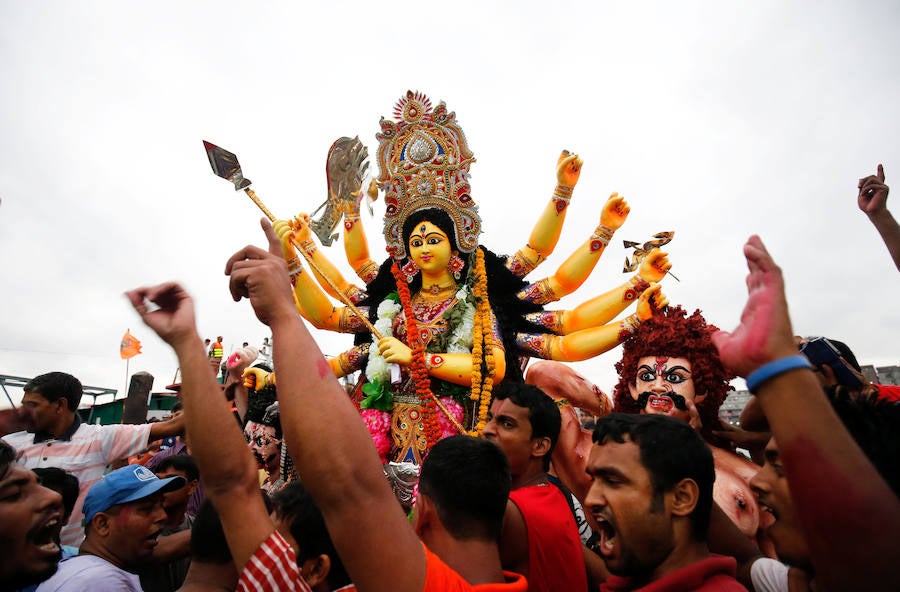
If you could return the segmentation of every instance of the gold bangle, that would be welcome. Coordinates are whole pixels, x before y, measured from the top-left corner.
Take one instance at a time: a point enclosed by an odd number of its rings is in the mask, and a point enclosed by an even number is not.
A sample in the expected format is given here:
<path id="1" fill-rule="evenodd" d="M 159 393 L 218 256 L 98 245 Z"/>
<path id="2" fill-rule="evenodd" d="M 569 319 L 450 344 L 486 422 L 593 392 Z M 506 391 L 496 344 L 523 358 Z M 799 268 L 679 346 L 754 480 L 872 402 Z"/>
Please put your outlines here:
<path id="1" fill-rule="evenodd" d="M 590 247 L 592 252 L 599 250 L 606 247 L 612 239 L 614 232 L 615 231 L 601 224 L 596 227 L 590 238 Z"/>
<path id="2" fill-rule="evenodd" d="M 369 259 L 354 270 L 357 275 L 361 279 L 367 284 L 371 283 L 377 276 L 379 269 L 379 265 L 373 260 Z"/>
<path id="3" fill-rule="evenodd" d="M 626 331 L 633 335 L 642 322 L 639 316 L 635 313 L 622 320 L 621 327 L 623 331 Z"/>
<path id="4" fill-rule="evenodd" d="M 316 246 L 314 241 L 310 238 L 301 243 L 300 247 L 307 255 L 311 255 L 316 252 Z"/>
<path id="5" fill-rule="evenodd" d="M 553 195 L 557 197 L 561 198 L 567 201 L 571 198 L 573 192 L 573 188 L 559 184 L 555 187 Z"/>

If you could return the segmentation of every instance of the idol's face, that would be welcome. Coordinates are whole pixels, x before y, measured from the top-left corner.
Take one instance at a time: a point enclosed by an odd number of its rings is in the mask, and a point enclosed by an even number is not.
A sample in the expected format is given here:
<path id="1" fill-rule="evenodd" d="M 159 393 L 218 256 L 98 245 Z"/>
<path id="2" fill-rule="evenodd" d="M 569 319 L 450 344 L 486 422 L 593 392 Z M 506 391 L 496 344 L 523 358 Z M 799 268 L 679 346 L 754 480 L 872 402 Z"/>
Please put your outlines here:
<path id="1" fill-rule="evenodd" d="M 686 421 L 691 420 L 687 402 L 699 403 L 703 397 L 697 397 L 692 376 L 692 365 L 688 359 L 679 357 L 657 356 L 644 356 L 638 362 L 636 375 L 632 384 L 629 388 L 631 396 L 640 404 L 642 413 L 670 415 Z"/>
<path id="2" fill-rule="evenodd" d="M 416 225 L 411 234 L 408 243 L 408 252 L 410 257 L 424 273 L 445 272 L 452 256 L 452 246 L 447 234 L 435 225 L 427 221 L 422 221 Z"/>

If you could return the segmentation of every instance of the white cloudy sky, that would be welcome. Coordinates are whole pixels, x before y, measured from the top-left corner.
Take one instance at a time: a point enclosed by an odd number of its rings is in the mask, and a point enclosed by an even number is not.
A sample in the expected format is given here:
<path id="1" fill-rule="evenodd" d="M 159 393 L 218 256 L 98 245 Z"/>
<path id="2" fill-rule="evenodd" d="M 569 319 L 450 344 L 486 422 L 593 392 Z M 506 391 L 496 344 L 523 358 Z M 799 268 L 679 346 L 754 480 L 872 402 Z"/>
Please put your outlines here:
<path id="1" fill-rule="evenodd" d="M 562 147 L 578 152 L 586 162 L 558 251 L 543 270 L 548 272 L 593 230 L 604 198 L 614 189 L 627 196 L 633 213 L 587 284 L 563 303 L 570 306 L 623 280 L 621 239 L 644 240 L 661 229 L 677 231 L 669 250 L 680 283 L 667 279 L 663 286 L 673 302 L 703 309 L 710 320 L 729 329 L 737 323 L 745 298 L 741 245 L 751 233 L 760 233 L 785 272 L 796 332 L 846 340 L 863 363 L 900 363 L 900 310 L 892 304 L 900 279 L 875 231 L 855 205 L 856 180 L 884 161 L 889 183 L 900 168 L 900 70 L 900 10 L 894 2 L 500 2 L 394 3 L 380 2 L 57 2 L 0 0 L 0 348 L 0 374 L 28 377 L 51 370 L 69 371 L 91 386 L 123 388 L 125 368 L 117 349 L 126 327 L 143 341 L 145 353 L 131 361 L 131 370 L 151 371 L 160 390 L 175 373 L 176 358 L 134 315 L 121 293 L 136 285 L 174 279 L 184 282 L 197 300 L 201 334 L 224 334 L 227 350 L 245 340 L 258 344 L 266 333 L 245 303 L 232 303 L 222 269 L 229 254 L 249 242 L 259 243 L 258 213 L 246 197 L 212 174 L 200 141 L 205 138 L 237 153 L 259 196 L 283 218 L 316 208 L 325 196 L 324 159 L 335 137 L 358 134 L 374 154 L 378 121 L 407 89 L 419 89 L 456 112 L 477 157 L 471 181 L 484 218 L 484 243 L 498 252 L 512 252 L 526 240 L 529 227 L 553 190 L 555 158 Z M 615 351 L 577 367 L 606 390 L 614 384 Z M 323 351 L 336 354 L 349 344 L 346 338 L 320 335 Z M 368 222 L 374 253 L 381 252 L 379 208 Z"/>

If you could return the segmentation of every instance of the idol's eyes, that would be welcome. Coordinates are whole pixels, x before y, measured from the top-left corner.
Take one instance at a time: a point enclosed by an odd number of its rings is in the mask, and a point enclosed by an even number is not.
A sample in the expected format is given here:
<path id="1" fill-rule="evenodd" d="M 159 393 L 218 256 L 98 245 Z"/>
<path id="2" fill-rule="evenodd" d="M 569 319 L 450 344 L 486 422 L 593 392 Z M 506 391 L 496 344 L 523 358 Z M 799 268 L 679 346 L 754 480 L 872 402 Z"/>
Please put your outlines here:
<path id="1" fill-rule="evenodd" d="M 665 380 L 671 384 L 680 384 L 688 380 L 688 377 L 676 372 L 670 372 L 665 375 Z"/>
<path id="2" fill-rule="evenodd" d="M 436 245 L 441 243 L 445 238 L 441 236 L 436 234 L 431 234 L 424 238 L 418 237 L 414 237 L 410 239 L 410 247 L 414 247 L 418 248 L 423 246 L 427 242 L 428 245 Z"/>
<path id="3" fill-rule="evenodd" d="M 678 371 L 674 371 L 670 372 L 666 372 L 663 376 L 666 383 L 673 384 L 680 384 L 686 382 L 689 378 L 688 376 Z M 656 373 L 650 370 L 642 370 L 638 372 L 638 380 L 642 382 L 654 382 L 656 379 Z"/>
<path id="4" fill-rule="evenodd" d="M 638 379 L 643 382 L 652 382 L 657 378 L 654 372 L 647 370 L 643 370 L 645 371 L 640 371 L 638 375 Z"/>

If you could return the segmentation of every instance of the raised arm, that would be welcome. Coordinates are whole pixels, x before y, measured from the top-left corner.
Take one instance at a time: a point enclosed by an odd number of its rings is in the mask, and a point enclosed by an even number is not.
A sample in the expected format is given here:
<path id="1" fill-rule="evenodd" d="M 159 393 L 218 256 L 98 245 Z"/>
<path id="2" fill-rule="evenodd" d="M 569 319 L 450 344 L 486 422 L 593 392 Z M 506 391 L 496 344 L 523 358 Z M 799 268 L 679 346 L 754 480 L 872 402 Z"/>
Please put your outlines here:
<path id="1" fill-rule="evenodd" d="M 301 214 L 289 222 L 294 241 L 312 261 L 316 265 L 310 267 L 317 281 L 324 291 L 333 298 L 340 299 L 338 292 L 347 297 L 355 304 L 362 300 L 365 296 L 365 292 L 357 286 L 347 281 L 337 268 L 322 252 L 315 244 L 309 224 L 309 215 Z M 282 222 L 276 220 L 275 227 L 277 233 Z M 282 236 L 281 231 L 278 236 Z"/>
<path id="2" fill-rule="evenodd" d="M 591 236 L 568 257 L 553 275 L 538 281 L 523 289 L 518 298 L 541 304 L 553 302 L 577 290 L 590 275 L 613 236 L 614 232 L 620 228 L 631 210 L 623 197 L 614 192 L 606 201 L 601 214 L 600 223 Z"/>
<path id="3" fill-rule="evenodd" d="M 281 252 L 288 265 L 288 271 L 291 281 L 294 285 L 294 302 L 299 313 L 317 328 L 341 332 L 355 333 L 363 329 L 362 323 L 347 307 L 334 305 L 310 273 L 305 270 L 301 258 L 295 251 L 293 243 L 304 244 L 301 239 L 304 234 L 308 237 L 308 226 L 301 223 L 296 231 L 289 222 L 279 220 L 274 224 L 281 241 Z"/>
<path id="4" fill-rule="evenodd" d="M 226 360 L 226 367 L 228 371 L 225 384 L 225 390 L 226 398 L 233 400 L 238 415 L 243 423 L 248 407 L 248 391 L 243 376 L 245 371 L 258 358 L 258 351 L 255 347 L 250 346 L 239 349 Z"/>
<path id="5" fill-rule="evenodd" d="M 898 270 L 900 270 L 900 226 L 887 208 L 886 203 L 889 191 L 889 187 L 884 183 L 885 179 L 883 166 L 879 163 L 876 175 L 872 175 L 859 180 L 858 206 L 864 212 L 880 234 Z"/>
<path id="6" fill-rule="evenodd" d="M 174 349 L 182 372 L 183 414 L 191 451 L 203 476 L 204 489 L 220 515 L 226 538 L 237 568 L 241 570 L 259 546 L 275 530 L 260 494 L 256 467 L 245 440 L 224 399 L 221 390 L 209 368 L 202 341 L 196 330 L 193 303 L 186 291 L 177 284 L 169 283 L 153 287 L 139 288 L 126 294 L 143 321 Z M 149 301 L 160 308 L 152 311 L 145 305 Z"/>
<path id="7" fill-rule="evenodd" d="M 353 206 L 345 212 L 343 240 L 346 258 L 356 274 L 365 284 L 369 284 L 377 276 L 379 264 L 370 257 L 367 239 L 360 217 L 361 194 Z M 377 200 L 378 188 L 374 179 L 370 182 L 367 192 L 372 200 Z"/>
<path id="8" fill-rule="evenodd" d="M 229 259 L 230 288 L 235 299 L 249 298 L 259 320 L 271 328 L 274 341 L 274 360 L 278 381 L 278 393 L 285 438 L 296 467 L 324 516 L 331 537 L 354 583 L 359 590 L 390 590 L 421 592 L 425 579 L 425 557 L 422 547 L 384 477 L 379 459 L 367 429 L 304 325 L 294 311 L 285 265 L 280 253 L 281 246 L 270 226 L 264 221 L 270 252 L 252 247 L 244 248 Z M 385 577 L 384 566 L 391 566 L 390 577 Z"/>
<path id="9" fill-rule="evenodd" d="M 900 502 L 848 433 L 826 398 L 814 373 L 802 365 L 789 370 L 770 365 L 774 362 L 785 364 L 797 353 L 785 298 L 782 274 L 758 237 L 753 235 L 743 249 L 750 271 L 747 281 L 749 296 L 738 326 L 732 333 L 720 332 L 712 336 L 723 363 L 736 374 L 746 377 L 757 370 L 769 377 L 753 387 L 780 450 L 795 507 L 808 541 L 818 590 L 900 590 L 896 541 L 885 533 L 900 532 Z M 849 534 L 853 535 L 854 545 L 835 545 L 834 541 L 844 540 Z"/>
<path id="10" fill-rule="evenodd" d="M 559 239 L 565 218 L 566 212 L 573 190 L 579 179 L 583 162 L 579 157 L 564 150 L 559 157 L 557 164 L 557 185 L 550 200 L 537 221 L 531 233 L 527 244 L 507 260 L 507 267 L 519 277 L 524 277 L 544 261 L 553 251 Z"/>

